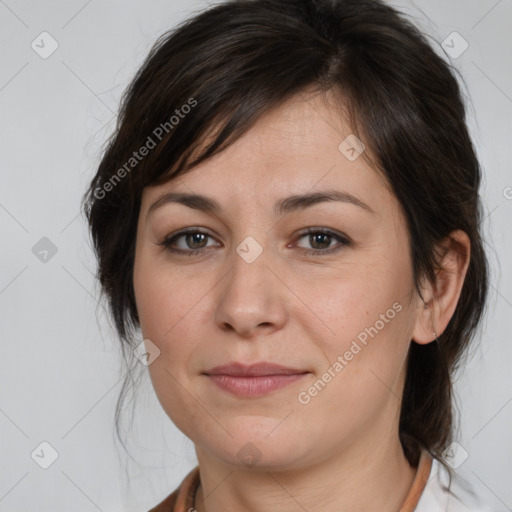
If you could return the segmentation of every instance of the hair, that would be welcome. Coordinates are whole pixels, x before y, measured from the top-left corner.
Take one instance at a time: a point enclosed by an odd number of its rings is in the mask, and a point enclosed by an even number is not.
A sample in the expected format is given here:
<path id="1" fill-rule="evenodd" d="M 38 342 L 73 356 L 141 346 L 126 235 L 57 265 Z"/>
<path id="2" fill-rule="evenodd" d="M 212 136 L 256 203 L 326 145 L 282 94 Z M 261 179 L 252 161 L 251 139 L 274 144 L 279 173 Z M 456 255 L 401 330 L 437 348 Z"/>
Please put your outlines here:
<path id="1" fill-rule="evenodd" d="M 482 208 L 479 193 L 481 170 L 467 127 L 465 105 L 453 68 L 431 47 L 426 36 L 400 12 L 378 0 L 230 0 L 200 12 L 159 38 L 123 96 L 116 128 L 81 204 L 88 220 L 98 267 L 98 278 L 108 303 L 123 350 L 136 347 L 134 333 L 140 326 L 134 297 L 133 274 L 137 223 L 143 187 L 168 182 L 231 145 L 269 111 L 301 92 L 311 90 L 323 93 L 331 90 L 345 107 L 352 131 L 364 142 L 380 173 L 402 206 L 408 232 L 415 287 L 421 298 L 420 282 L 423 278 L 434 284 L 440 261 L 435 247 L 455 230 L 463 230 L 471 240 L 470 262 L 456 309 L 446 329 L 433 344 L 410 343 L 398 432 L 407 460 L 416 467 L 422 447 L 443 464 L 443 452 L 453 440 L 454 423 L 452 378 L 483 316 L 488 288 L 488 267 L 480 231 Z M 118 399 L 116 426 L 123 394 Z"/>

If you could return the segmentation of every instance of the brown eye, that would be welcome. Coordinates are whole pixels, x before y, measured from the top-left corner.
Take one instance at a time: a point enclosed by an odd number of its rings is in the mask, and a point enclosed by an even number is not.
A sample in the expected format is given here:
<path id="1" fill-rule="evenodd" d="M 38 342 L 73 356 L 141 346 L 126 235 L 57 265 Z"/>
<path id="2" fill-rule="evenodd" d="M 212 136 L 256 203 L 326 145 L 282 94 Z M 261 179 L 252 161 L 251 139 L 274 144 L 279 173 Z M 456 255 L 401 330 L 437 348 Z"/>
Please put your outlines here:
<path id="1" fill-rule="evenodd" d="M 340 234 L 335 233 L 329 230 L 317 228 L 311 228 L 298 237 L 301 239 L 305 239 L 309 245 L 314 250 L 305 250 L 305 253 L 309 255 L 319 255 L 331 253 L 341 250 L 342 247 L 350 245 L 350 240 L 346 237 Z M 337 241 L 339 244 L 332 245 L 333 241 Z M 298 248 L 302 246 L 297 244 Z"/>
<path id="2" fill-rule="evenodd" d="M 196 229 L 194 230 L 182 231 L 168 237 L 158 244 L 164 246 L 168 251 L 190 255 L 194 255 L 199 253 L 212 246 L 213 245 L 207 245 L 208 238 L 214 240 L 212 236 L 205 232 Z M 214 242 L 213 246 L 218 245 Z"/>

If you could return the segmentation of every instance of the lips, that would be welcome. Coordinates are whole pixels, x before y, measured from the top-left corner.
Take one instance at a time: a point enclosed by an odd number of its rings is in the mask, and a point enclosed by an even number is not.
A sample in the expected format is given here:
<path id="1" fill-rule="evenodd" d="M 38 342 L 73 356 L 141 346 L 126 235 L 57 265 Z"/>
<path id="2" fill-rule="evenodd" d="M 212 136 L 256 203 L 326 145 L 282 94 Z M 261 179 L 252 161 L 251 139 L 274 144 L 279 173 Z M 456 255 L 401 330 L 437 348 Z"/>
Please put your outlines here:
<path id="1" fill-rule="evenodd" d="M 214 383 L 221 389 L 238 397 L 251 398 L 257 398 L 282 388 L 300 379 L 310 373 L 306 370 L 282 366 L 274 363 L 263 362 L 250 365 L 246 365 L 239 363 L 233 363 L 215 367 L 203 373 Z"/>
<path id="2" fill-rule="evenodd" d="M 249 365 L 245 365 L 241 363 L 232 363 L 215 367 L 205 373 L 209 375 L 226 375 L 238 377 L 263 376 L 276 375 L 288 375 L 308 373 L 308 371 L 299 369 L 282 366 L 274 363 L 263 362 Z"/>

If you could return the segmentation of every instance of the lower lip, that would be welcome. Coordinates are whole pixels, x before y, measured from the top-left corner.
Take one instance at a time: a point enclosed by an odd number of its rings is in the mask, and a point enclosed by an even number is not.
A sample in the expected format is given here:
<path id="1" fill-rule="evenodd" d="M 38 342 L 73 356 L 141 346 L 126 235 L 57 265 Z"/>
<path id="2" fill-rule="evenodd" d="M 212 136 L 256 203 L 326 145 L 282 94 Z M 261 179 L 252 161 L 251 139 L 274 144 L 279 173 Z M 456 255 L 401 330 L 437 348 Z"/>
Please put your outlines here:
<path id="1" fill-rule="evenodd" d="M 207 375 L 213 382 L 222 389 L 240 397 L 261 397 L 271 392 L 282 388 L 304 377 L 307 373 L 301 374 L 287 374 L 243 377 L 224 375 Z"/>

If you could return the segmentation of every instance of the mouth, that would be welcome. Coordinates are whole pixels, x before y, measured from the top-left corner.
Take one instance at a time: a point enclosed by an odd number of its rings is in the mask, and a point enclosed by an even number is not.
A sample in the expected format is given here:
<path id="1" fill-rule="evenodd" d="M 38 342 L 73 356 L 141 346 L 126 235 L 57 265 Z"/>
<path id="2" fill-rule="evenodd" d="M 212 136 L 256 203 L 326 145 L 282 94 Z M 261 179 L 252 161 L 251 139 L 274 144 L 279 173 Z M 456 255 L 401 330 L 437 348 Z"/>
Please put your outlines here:
<path id="1" fill-rule="evenodd" d="M 301 369 L 287 367 L 272 363 L 264 362 L 250 365 L 246 365 L 239 363 L 233 363 L 226 365 L 218 366 L 203 373 L 221 389 L 236 396 L 248 398 L 253 397 L 260 397 L 287 386 L 303 378 L 311 372 Z"/>

